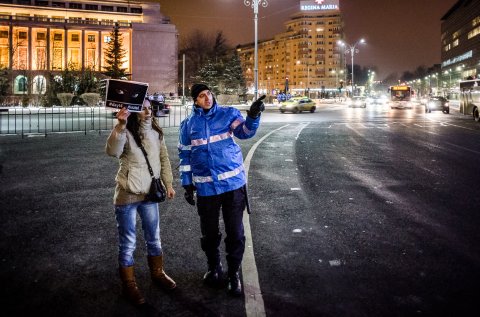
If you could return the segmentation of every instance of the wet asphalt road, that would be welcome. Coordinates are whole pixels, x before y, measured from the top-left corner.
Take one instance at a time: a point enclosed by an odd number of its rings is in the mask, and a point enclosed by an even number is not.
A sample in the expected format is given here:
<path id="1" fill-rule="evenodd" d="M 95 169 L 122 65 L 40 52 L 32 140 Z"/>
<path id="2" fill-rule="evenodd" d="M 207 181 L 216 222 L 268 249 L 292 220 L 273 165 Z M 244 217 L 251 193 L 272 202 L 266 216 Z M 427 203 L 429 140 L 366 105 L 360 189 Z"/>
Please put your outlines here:
<path id="1" fill-rule="evenodd" d="M 479 246 L 480 166 L 480 126 L 466 117 L 456 114 L 424 114 L 421 110 L 345 109 L 341 106 L 331 106 L 312 114 L 285 115 L 266 113 L 256 138 L 240 142 L 245 155 L 262 136 L 272 133 L 258 145 L 250 163 L 249 180 L 250 201 L 253 211 L 250 221 L 256 263 L 267 316 L 476 316 L 479 312 L 480 250 Z M 116 268 L 116 227 L 111 203 L 117 162 L 103 153 L 107 130 L 101 134 L 54 134 L 47 137 L 0 136 L 0 211 L 0 265 L 2 316 L 46 315 L 51 316 L 246 316 L 244 299 L 229 298 L 224 291 L 207 289 L 200 282 L 206 266 L 199 244 L 199 226 L 196 211 L 183 201 L 176 174 L 177 199 L 161 205 L 161 236 L 166 259 L 166 271 L 177 281 L 178 289 L 169 294 L 150 284 L 141 238 L 136 252 L 137 278 L 149 304 L 141 309 L 133 308 L 121 298 Z M 179 166 L 176 154 L 177 128 L 167 128 L 166 137 L 173 168 Z"/>

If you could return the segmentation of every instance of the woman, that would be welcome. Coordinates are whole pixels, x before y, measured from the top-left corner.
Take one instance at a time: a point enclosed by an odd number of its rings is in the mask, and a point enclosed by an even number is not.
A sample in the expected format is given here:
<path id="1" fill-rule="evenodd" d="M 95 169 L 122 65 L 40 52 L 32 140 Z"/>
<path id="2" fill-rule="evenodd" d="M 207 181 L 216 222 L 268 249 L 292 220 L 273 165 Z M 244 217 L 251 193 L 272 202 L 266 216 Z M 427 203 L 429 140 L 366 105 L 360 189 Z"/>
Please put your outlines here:
<path id="1" fill-rule="evenodd" d="M 163 131 L 152 117 L 150 101 L 145 100 L 143 104 L 143 111 L 136 113 L 130 113 L 126 108 L 122 108 L 117 115 L 118 122 L 107 139 L 106 154 L 119 158 L 119 169 L 116 176 L 116 185 L 114 197 L 114 202 L 116 218 L 119 235 L 119 253 L 118 257 L 120 278 L 122 282 L 122 292 L 129 301 L 136 305 L 145 304 L 145 299 L 137 287 L 134 275 L 134 260 L 133 256 L 136 245 L 136 213 L 140 214 L 148 256 L 148 262 L 152 280 L 168 290 L 176 287 L 176 283 L 163 271 L 163 255 L 160 238 L 159 215 L 158 203 L 148 201 L 146 197 L 152 180 L 145 157 L 138 144 L 142 144 L 146 152 L 155 177 L 160 177 L 166 188 L 167 198 L 172 199 L 176 195 L 172 186 L 173 180 L 172 172 L 166 146 L 163 137 Z"/>

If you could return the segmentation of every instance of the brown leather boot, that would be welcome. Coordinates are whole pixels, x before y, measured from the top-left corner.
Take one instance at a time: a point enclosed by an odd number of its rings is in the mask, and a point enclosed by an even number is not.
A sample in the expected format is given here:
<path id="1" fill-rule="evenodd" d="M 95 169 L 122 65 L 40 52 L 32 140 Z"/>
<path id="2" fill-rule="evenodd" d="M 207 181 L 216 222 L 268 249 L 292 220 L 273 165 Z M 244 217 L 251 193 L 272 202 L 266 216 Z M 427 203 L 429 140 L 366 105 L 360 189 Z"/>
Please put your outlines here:
<path id="1" fill-rule="evenodd" d="M 173 279 L 172 279 L 164 272 L 163 265 L 163 255 L 158 256 L 148 256 L 148 263 L 150 270 L 152 280 L 157 283 L 164 288 L 170 290 L 176 288 L 176 284 Z"/>
<path id="2" fill-rule="evenodd" d="M 128 301 L 135 305 L 141 305 L 145 303 L 145 299 L 139 290 L 136 283 L 134 273 L 134 265 L 129 267 L 120 267 L 119 270 L 120 276 L 122 283 L 122 292 Z"/>

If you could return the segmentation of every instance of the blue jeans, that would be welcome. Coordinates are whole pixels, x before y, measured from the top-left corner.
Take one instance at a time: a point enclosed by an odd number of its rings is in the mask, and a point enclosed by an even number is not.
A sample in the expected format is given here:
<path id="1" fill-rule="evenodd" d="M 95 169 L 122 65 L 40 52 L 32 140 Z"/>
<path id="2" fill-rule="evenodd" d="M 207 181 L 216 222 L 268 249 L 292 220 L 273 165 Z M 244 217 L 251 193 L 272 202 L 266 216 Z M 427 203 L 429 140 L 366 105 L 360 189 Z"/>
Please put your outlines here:
<path id="1" fill-rule="evenodd" d="M 160 235 L 158 203 L 148 202 L 145 201 L 126 205 L 115 205 L 115 210 L 117 225 L 119 236 L 119 250 L 118 261 L 120 266 L 125 267 L 134 265 L 134 260 L 133 256 L 136 246 L 136 212 L 140 215 L 148 256 L 157 256 L 162 254 Z"/>

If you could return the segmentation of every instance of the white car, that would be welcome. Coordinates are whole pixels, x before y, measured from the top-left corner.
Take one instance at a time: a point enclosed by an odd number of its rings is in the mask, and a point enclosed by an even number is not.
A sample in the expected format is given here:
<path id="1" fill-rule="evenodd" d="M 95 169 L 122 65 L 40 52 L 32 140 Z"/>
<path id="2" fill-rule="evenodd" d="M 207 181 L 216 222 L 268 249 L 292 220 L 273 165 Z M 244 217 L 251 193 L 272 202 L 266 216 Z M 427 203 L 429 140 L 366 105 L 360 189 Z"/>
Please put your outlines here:
<path id="1" fill-rule="evenodd" d="M 347 103 L 348 107 L 357 107 L 366 108 L 367 100 L 366 102 L 366 97 L 360 96 L 354 96 L 348 100 Z"/>

